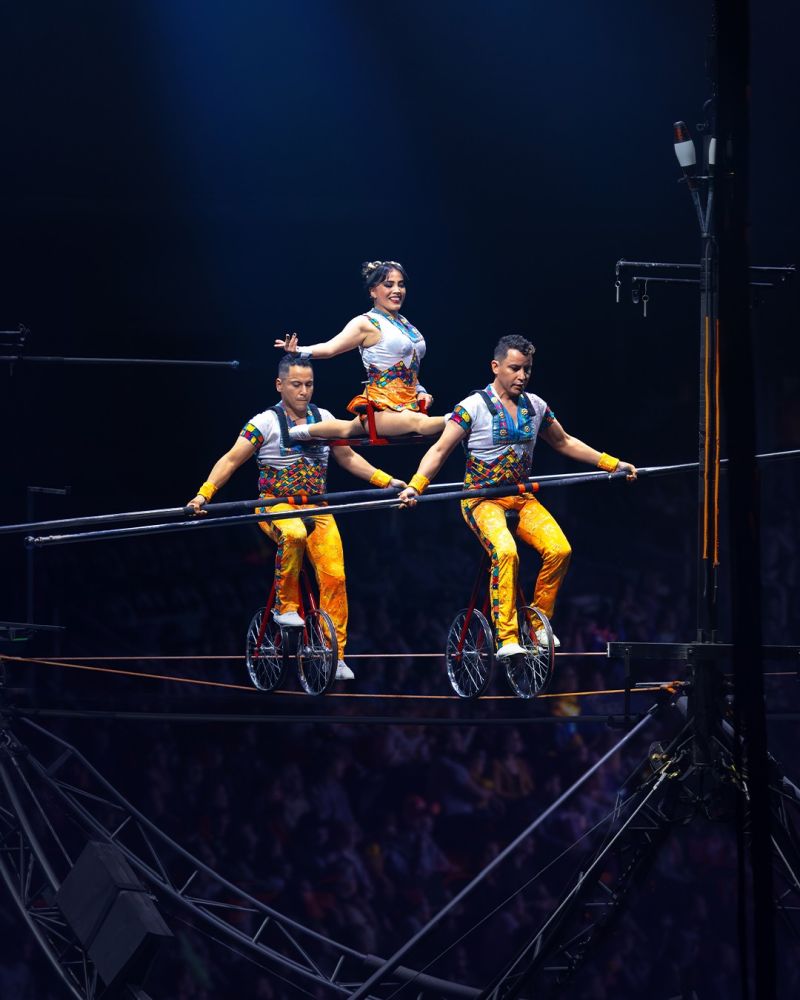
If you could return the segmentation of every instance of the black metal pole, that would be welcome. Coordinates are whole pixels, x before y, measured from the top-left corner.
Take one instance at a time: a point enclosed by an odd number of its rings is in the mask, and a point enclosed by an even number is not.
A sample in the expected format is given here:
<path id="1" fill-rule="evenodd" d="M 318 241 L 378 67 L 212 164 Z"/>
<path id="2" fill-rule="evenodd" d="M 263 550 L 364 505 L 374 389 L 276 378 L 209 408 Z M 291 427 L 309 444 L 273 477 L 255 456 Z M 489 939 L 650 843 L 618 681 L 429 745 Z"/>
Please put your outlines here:
<path id="1" fill-rule="evenodd" d="M 48 546 L 181 531 L 193 531 L 263 521 L 270 521 L 294 518 L 306 519 L 322 516 L 400 507 L 396 494 L 384 499 L 327 506 L 316 506 L 275 513 L 266 512 L 205 519 L 199 517 L 194 520 L 60 535 L 25 537 L 25 545 L 39 548 Z M 516 484 L 422 495 L 417 500 L 418 504 L 450 500 L 501 497 L 537 493 L 540 486 L 539 481 L 527 481 Z M 611 473 L 597 472 L 559 477 L 549 480 L 546 486 L 571 486 L 588 482 L 605 481 L 626 478 L 625 470 Z"/>
<path id="2" fill-rule="evenodd" d="M 238 369 L 240 364 L 238 360 L 224 361 L 215 361 L 184 359 L 158 359 L 93 357 L 31 356 L 23 354 L 0 355 L 0 362 L 76 365 L 98 365 L 153 366 L 159 367 L 176 366 L 204 367 Z"/>
<path id="3" fill-rule="evenodd" d="M 32 521 L 0 525 L 0 535 L 60 529 L 70 529 L 108 524 L 112 525 L 170 517 L 181 518 L 177 523 L 200 520 L 193 507 L 183 506 L 41 521 Z M 298 493 L 285 496 L 257 498 L 250 500 L 214 502 L 203 509 L 211 519 L 239 511 L 251 511 L 255 508 L 273 506 L 281 503 L 304 504 L 356 501 L 397 496 L 402 490 L 393 487 L 371 488 L 311 495 Z M 529 483 L 537 483 L 541 486 L 554 485 L 567 485 L 573 480 L 582 482 L 607 481 L 609 473 L 598 471 L 543 476 L 524 480 Z M 639 476 L 660 475 L 696 468 L 697 462 L 678 465 L 646 467 L 638 469 Z M 427 498 L 463 488 L 460 482 L 431 484 L 426 493 Z M 794 453 L 776 453 L 781 457 Z"/>
<path id="4" fill-rule="evenodd" d="M 0 525 L 0 535 L 59 529 L 70 529 L 107 524 L 119 524 L 168 517 L 195 519 L 196 514 L 193 508 L 186 506 L 134 511 Z M 267 507 L 283 502 L 298 503 L 315 503 L 335 502 L 396 495 L 400 490 L 388 487 L 328 493 L 316 495 L 296 494 L 285 497 L 257 498 L 250 500 L 215 502 L 204 508 L 209 516 L 213 517 L 238 511 L 248 511 L 260 506 Z M 698 461 L 664 466 L 641 467 L 637 469 L 639 477 L 649 477 L 699 469 Z M 581 472 L 561 475 L 555 474 L 532 478 L 526 481 L 547 485 L 557 480 L 561 485 L 565 481 L 579 478 L 583 481 L 607 478 L 607 474 L 602 472 L 590 473 Z M 777 452 L 759 454 L 755 457 L 760 461 L 786 459 L 800 456 L 800 449 L 791 449 Z M 457 482 L 430 484 L 426 496 L 460 488 L 462 484 Z M 720 466 L 725 467 L 728 459 L 721 459 Z"/>
<path id="5" fill-rule="evenodd" d="M 699 455 L 698 478 L 698 564 L 697 587 L 697 641 L 715 641 L 717 637 L 717 570 L 719 558 L 718 531 L 719 522 L 718 503 L 720 439 L 718 396 L 717 255 L 713 212 L 701 226 L 702 254 L 700 273 L 700 339 L 698 447 Z"/>
<path id="6" fill-rule="evenodd" d="M 757 1000 L 774 1000 L 776 992 L 774 902 L 771 848 L 770 776 L 767 747 L 762 659 L 758 476 L 757 472 L 752 341 L 749 318 L 747 225 L 749 168 L 749 5 L 747 0 L 716 0 L 717 44 L 719 187 L 718 193 L 720 380 L 724 396 L 729 462 L 727 482 L 730 512 L 732 626 L 735 711 L 741 733 L 748 778 L 749 854 L 752 877 L 752 914 L 754 986 Z M 742 986 L 749 996 L 748 983 Z"/>
<path id="7" fill-rule="evenodd" d="M 626 268 L 669 269 L 673 270 L 686 269 L 691 270 L 702 269 L 702 263 L 675 263 L 632 261 L 621 259 L 615 264 L 618 270 Z M 796 267 L 792 265 L 770 266 L 759 266 L 751 265 L 748 271 L 780 274 L 784 278 L 792 276 L 796 273 Z M 646 280 L 656 280 L 651 277 Z"/>
<path id="8" fill-rule="evenodd" d="M 150 722 L 200 724 L 218 723 L 224 725 L 276 725 L 315 724 L 320 725 L 433 726 L 477 728 L 486 727 L 509 727 L 548 725 L 590 725 L 607 727 L 628 725 L 638 722 L 643 716 L 639 713 L 626 717 L 619 713 L 570 716 L 529 715 L 522 717 L 491 716 L 481 717 L 359 715 L 322 713 L 316 714 L 247 714 L 236 712 L 197 712 L 189 713 L 166 710 L 136 711 L 50 708 L 38 707 L 13 708 L 15 717 L 33 719 L 78 719 L 91 722 L 104 721 Z"/>
<path id="9" fill-rule="evenodd" d="M 170 517 L 198 520 L 197 512 L 189 506 L 176 507 L 86 516 L 45 521 L 34 521 L 0 526 L 0 535 L 23 533 L 29 531 L 51 530 L 64 528 L 68 529 L 108 524 L 112 525 Z M 239 511 L 252 511 L 258 507 L 268 507 L 283 503 L 308 503 L 317 504 L 371 498 L 396 496 L 400 491 L 392 487 L 382 488 L 372 487 L 368 489 L 314 495 L 296 494 L 280 497 L 266 497 L 249 500 L 229 501 L 207 505 L 204 510 L 211 518 Z"/>

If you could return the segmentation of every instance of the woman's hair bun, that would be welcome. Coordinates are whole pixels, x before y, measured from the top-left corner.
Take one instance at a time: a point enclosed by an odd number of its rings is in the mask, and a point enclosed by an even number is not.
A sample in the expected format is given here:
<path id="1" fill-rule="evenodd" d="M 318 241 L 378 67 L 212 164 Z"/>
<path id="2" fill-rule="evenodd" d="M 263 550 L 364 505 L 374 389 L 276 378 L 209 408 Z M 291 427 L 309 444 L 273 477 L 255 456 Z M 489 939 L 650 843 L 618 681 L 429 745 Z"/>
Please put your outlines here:
<path id="1" fill-rule="evenodd" d="M 391 270 L 398 270 L 401 274 L 404 280 L 407 280 L 407 274 L 402 264 L 396 261 L 388 260 L 383 261 L 377 260 L 373 261 L 364 262 L 361 267 L 361 272 L 365 288 L 369 289 L 383 281 Z"/>

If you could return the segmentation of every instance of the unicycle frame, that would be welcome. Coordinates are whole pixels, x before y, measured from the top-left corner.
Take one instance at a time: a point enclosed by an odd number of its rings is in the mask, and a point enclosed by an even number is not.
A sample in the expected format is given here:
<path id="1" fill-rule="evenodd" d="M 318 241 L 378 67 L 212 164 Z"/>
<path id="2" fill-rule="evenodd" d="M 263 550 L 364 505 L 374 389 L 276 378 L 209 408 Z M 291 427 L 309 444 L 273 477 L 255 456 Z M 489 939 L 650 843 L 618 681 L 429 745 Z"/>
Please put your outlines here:
<path id="1" fill-rule="evenodd" d="M 313 591 L 305 562 L 300 571 L 300 601 L 301 617 L 305 618 L 307 613 L 319 610 Z M 264 613 L 258 635 L 258 645 L 261 646 L 269 618 L 268 617 L 275 607 L 276 587 L 274 572 L 269 593 L 264 609 Z"/>
<path id="2" fill-rule="evenodd" d="M 548 619 L 541 610 L 527 603 L 518 579 L 516 591 L 516 609 L 520 634 L 520 643 L 525 652 L 502 659 L 507 679 L 515 694 L 520 698 L 529 699 L 546 691 L 552 679 L 554 662 L 554 647 L 552 633 Z M 455 663 L 465 664 L 469 659 L 470 652 L 465 652 L 468 638 L 472 633 L 474 620 L 482 622 L 481 628 L 490 630 L 492 646 L 496 647 L 497 639 L 489 612 L 491 588 L 487 581 L 490 565 L 490 556 L 483 548 L 481 557 L 467 608 L 459 612 L 450 627 L 446 656 L 447 671 L 451 685 L 459 696 L 466 698 L 480 697 L 489 684 L 492 664 L 495 658 L 494 647 L 490 651 L 490 661 L 484 679 L 475 683 L 474 690 L 465 692 L 463 683 L 455 677 Z M 452 650 L 450 636 L 455 626 L 461 630 Z M 540 641 L 536 624 L 537 618 L 545 636 L 545 643 Z M 479 603 L 483 587 L 485 596 L 479 610 Z M 524 667 L 519 661 L 524 658 Z M 463 614 L 463 620 L 457 625 Z"/>
<path id="3" fill-rule="evenodd" d="M 475 610 L 480 610 L 491 624 L 492 620 L 489 611 L 490 600 L 488 587 L 485 583 L 490 567 L 490 560 L 488 555 L 483 549 L 475 580 L 468 605 L 458 649 L 462 651 L 463 644 L 470 618 Z M 517 589 L 517 606 L 528 606 L 521 587 L 518 582 Z M 486 592 L 482 605 L 478 608 L 478 603 L 481 592 L 486 585 Z"/>
<path id="4" fill-rule="evenodd" d="M 297 627 L 277 625 L 272 616 L 276 601 L 277 588 L 274 572 L 265 605 L 255 613 L 261 615 L 258 631 L 253 646 L 257 651 L 262 649 L 269 629 L 278 628 L 281 639 L 281 652 L 284 674 L 271 686 L 263 690 L 273 691 L 282 681 L 290 657 L 294 655 L 298 680 L 307 694 L 316 696 L 327 693 L 335 680 L 339 651 L 334 625 L 330 617 L 318 604 L 304 557 L 299 576 L 299 603 L 298 612 L 305 623 Z M 262 686 L 255 679 L 249 658 L 250 640 L 248 636 L 248 671 L 257 688 Z"/>

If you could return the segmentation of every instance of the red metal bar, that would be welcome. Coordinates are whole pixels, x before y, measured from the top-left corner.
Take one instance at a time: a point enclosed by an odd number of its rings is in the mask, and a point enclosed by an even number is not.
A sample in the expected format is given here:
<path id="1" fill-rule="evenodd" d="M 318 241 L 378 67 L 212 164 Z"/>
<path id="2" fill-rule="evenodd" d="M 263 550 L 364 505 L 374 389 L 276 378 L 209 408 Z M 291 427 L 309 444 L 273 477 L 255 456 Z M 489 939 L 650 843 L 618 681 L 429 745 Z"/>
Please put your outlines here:
<path id="1" fill-rule="evenodd" d="M 463 645 L 468 625 L 476 606 L 482 583 L 485 578 L 485 573 L 488 563 L 488 556 L 483 549 L 481 559 L 465 617 L 458 645 L 458 652 L 460 656 L 463 651 Z M 489 596 L 488 591 L 484 601 L 484 616 L 488 608 Z"/>
<path id="2" fill-rule="evenodd" d="M 261 622 L 257 642 L 257 648 L 260 650 L 266 628 L 269 614 L 274 606 L 276 590 L 275 578 L 273 573 L 271 585 Z"/>

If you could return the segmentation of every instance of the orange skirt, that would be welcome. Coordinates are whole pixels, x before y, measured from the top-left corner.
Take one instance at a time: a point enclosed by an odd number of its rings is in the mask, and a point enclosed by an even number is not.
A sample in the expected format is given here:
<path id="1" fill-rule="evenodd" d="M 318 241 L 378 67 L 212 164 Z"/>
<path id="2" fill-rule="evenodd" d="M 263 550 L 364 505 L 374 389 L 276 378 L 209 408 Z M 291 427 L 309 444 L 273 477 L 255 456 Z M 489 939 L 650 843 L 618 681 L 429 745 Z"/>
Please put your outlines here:
<path id="1" fill-rule="evenodd" d="M 420 411 L 416 392 L 417 386 L 416 379 L 414 385 L 408 385 L 400 379 L 396 379 L 385 386 L 379 386 L 375 384 L 365 386 L 364 394 L 359 394 L 351 400 L 347 407 L 348 411 L 356 415 L 363 415 L 367 410 L 368 404 L 378 411 L 385 410 L 401 411 L 405 410 Z"/>

